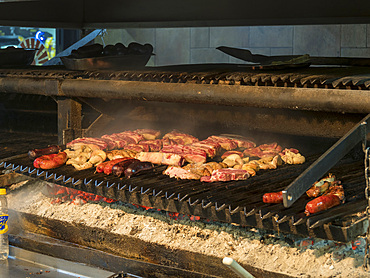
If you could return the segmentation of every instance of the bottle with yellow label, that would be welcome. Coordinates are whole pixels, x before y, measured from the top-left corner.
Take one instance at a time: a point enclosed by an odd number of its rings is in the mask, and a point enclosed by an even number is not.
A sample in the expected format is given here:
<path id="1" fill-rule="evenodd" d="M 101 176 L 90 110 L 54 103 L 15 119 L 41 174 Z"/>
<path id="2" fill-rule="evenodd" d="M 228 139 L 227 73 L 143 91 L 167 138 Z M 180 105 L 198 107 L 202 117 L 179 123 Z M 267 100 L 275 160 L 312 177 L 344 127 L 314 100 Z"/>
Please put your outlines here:
<path id="1" fill-rule="evenodd" d="M 8 210 L 6 192 L 6 188 L 0 188 L 0 260 L 5 260 L 8 258 L 9 252 L 8 229 L 8 217 L 9 219 Z"/>

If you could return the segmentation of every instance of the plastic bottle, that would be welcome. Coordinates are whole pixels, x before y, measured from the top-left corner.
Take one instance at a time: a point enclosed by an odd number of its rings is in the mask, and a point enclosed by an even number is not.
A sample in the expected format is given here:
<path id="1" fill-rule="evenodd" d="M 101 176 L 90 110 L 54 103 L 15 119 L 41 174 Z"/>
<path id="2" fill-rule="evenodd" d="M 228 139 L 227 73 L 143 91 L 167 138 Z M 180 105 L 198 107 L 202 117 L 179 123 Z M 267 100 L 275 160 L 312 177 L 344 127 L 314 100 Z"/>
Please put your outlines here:
<path id="1" fill-rule="evenodd" d="M 6 192 L 6 189 L 4 188 L 0 188 L 0 260 L 5 260 L 8 258 L 9 252 L 8 230 L 8 216 L 9 218 L 8 211 Z"/>

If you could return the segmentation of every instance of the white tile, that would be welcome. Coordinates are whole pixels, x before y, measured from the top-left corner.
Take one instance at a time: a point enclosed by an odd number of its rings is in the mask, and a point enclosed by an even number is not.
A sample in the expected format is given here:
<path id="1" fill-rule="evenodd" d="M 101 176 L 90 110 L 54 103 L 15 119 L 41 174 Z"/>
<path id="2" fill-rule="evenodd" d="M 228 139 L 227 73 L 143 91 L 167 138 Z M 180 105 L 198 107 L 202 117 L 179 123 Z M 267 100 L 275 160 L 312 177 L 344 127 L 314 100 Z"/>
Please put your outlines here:
<path id="1" fill-rule="evenodd" d="M 250 47 L 293 47 L 293 26 L 254 26 L 250 28 Z"/>
<path id="2" fill-rule="evenodd" d="M 293 48 L 291 47 L 274 47 L 272 48 L 271 49 L 271 53 L 272 57 L 274 55 L 292 55 L 293 53 Z"/>
<path id="3" fill-rule="evenodd" d="M 295 26 L 294 31 L 293 54 L 301 55 L 306 54 L 313 56 L 323 56 L 336 57 L 340 55 L 340 25 L 308 25 L 306 26 Z"/>
<path id="4" fill-rule="evenodd" d="M 196 28 L 191 28 L 191 48 L 200 48 L 209 47 L 210 43 L 210 31 L 209 27 L 200 27 Z"/>
<path id="5" fill-rule="evenodd" d="M 127 45 L 131 42 L 137 42 L 143 44 L 148 43 L 153 45 L 154 47 L 155 43 L 155 29 L 153 28 L 128 28 L 123 30 L 123 42 L 126 46 Z"/>
<path id="6" fill-rule="evenodd" d="M 343 57 L 347 57 L 366 58 L 370 58 L 370 47 L 366 48 L 342 48 L 341 51 L 341 56 Z"/>
<path id="7" fill-rule="evenodd" d="M 219 46 L 240 47 L 245 47 L 249 46 L 249 27 L 210 27 L 210 47 L 215 48 Z"/>
<path id="8" fill-rule="evenodd" d="M 367 37 L 366 28 L 366 24 L 349 24 L 347 25 L 342 25 L 341 28 L 341 47 L 366 47 L 366 35 Z"/>
<path id="9" fill-rule="evenodd" d="M 155 47 L 156 61 L 156 65 L 188 64 L 190 61 L 190 28 L 157 28 L 156 31 L 156 43 Z"/>

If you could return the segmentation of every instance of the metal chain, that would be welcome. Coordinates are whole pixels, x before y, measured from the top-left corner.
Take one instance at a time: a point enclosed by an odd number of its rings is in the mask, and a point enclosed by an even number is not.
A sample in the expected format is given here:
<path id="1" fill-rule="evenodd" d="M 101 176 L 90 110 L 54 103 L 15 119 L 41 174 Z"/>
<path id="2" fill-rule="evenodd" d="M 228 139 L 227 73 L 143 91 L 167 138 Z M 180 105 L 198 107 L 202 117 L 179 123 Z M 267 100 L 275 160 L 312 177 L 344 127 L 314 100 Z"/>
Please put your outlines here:
<path id="1" fill-rule="evenodd" d="M 364 262 L 363 266 L 365 270 L 369 270 L 370 262 L 370 179 L 369 181 L 370 175 L 369 169 L 370 161 L 370 149 L 368 146 L 365 151 L 365 177 L 366 181 L 365 196 L 368 201 L 368 204 L 366 208 L 366 214 L 368 221 L 368 226 L 366 236 L 366 242 L 365 251 Z"/>

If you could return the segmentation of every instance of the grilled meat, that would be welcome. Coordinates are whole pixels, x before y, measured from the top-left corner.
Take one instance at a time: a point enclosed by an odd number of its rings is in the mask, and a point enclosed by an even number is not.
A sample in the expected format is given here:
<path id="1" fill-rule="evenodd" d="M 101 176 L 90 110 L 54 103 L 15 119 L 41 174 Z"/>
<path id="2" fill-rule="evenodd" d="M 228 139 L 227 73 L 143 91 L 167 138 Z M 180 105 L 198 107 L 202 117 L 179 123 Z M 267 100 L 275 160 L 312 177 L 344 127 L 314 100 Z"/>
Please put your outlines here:
<path id="1" fill-rule="evenodd" d="M 244 156 L 255 157 L 261 157 L 259 158 L 275 156 L 281 152 L 283 148 L 276 143 L 272 143 L 270 144 L 263 144 L 253 148 L 248 148 L 243 151 Z"/>
<path id="2" fill-rule="evenodd" d="M 226 150 L 232 150 L 238 148 L 238 144 L 234 141 L 231 139 L 225 137 L 217 136 L 212 135 L 214 136 L 210 136 L 205 140 L 203 141 L 216 143 L 220 145 L 221 147 L 222 148 Z"/>
<path id="3" fill-rule="evenodd" d="M 166 175 L 167 175 L 171 178 L 184 179 L 194 179 L 199 180 L 201 177 L 202 176 L 191 172 L 190 170 L 184 169 L 178 166 L 170 166 L 162 173 Z"/>
<path id="4" fill-rule="evenodd" d="M 79 144 L 80 145 L 92 145 L 97 147 L 102 150 L 106 149 L 108 146 L 108 145 L 104 140 L 97 138 L 83 137 L 85 138 L 78 138 L 68 143 L 67 143 L 66 147 L 69 148 L 77 148 Z"/>
<path id="5" fill-rule="evenodd" d="M 56 145 L 53 145 L 46 148 L 40 149 L 34 149 L 29 151 L 28 154 L 29 158 L 32 160 L 36 159 L 36 158 L 41 156 L 44 155 L 53 154 L 58 153 L 61 149 L 60 147 Z"/>
<path id="6" fill-rule="evenodd" d="M 224 159 L 230 155 L 235 154 L 239 155 L 242 159 L 243 155 L 244 157 L 243 152 L 234 150 L 230 151 L 227 151 L 222 154 L 221 159 Z"/>
<path id="7" fill-rule="evenodd" d="M 219 152 L 221 148 L 220 144 L 217 144 L 219 143 L 208 140 L 203 140 L 191 144 L 191 146 L 205 151 L 206 152 L 208 157 L 212 158 L 216 156 Z"/>
<path id="8" fill-rule="evenodd" d="M 114 160 L 120 158 L 131 157 L 135 157 L 137 153 L 137 152 L 130 150 L 111 150 L 113 151 L 109 151 L 105 154 L 107 154 L 107 158 L 110 160 Z"/>
<path id="9" fill-rule="evenodd" d="M 222 162 L 228 165 L 230 168 L 235 166 L 236 165 L 243 165 L 244 163 L 244 162 L 241 157 L 237 154 L 231 154 L 225 158 Z"/>
<path id="10" fill-rule="evenodd" d="M 118 177 L 121 177 L 129 166 L 133 163 L 137 161 L 141 162 L 139 160 L 132 158 L 130 158 L 119 162 L 112 165 L 112 174 Z"/>
<path id="11" fill-rule="evenodd" d="M 282 203 L 283 201 L 283 196 L 282 191 L 278 192 L 266 193 L 263 195 L 263 202 L 266 203 Z"/>
<path id="12" fill-rule="evenodd" d="M 97 173 L 101 173 L 103 172 L 108 175 L 109 174 L 111 174 L 112 169 L 113 165 L 117 163 L 125 160 L 132 159 L 127 157 L 125 158 L 120 158 L 108 161 L 103 162 L 97 165 L 96 167 L 96 171 Z"/>
<path id="13" fill-rule="evenodd" d="M 201 181 L 204 182 L 226 181 L 243 180 L 244 180 L 250 177 L 249 173 L 245 170 L 241 170 L 229 168 L 225 168 L 223 169 L 215 170 L 213 171 L 211 176 L 205 176 L 201 178 Z"/>
<path id="14" fill-rule="evenodd" d="M 305 161 L 305 157 L 300 154 L 298 150 L 294 149 L 290 148 L 292 149 L 284 149 L 280 154 L 283 161 L 288 164 L 303 164 Z"/>
<path id="15" fill-rule="evenodd" d="M 206 162 L 207 156 L 206 152 L 203 150 L 187 145 L 164 145 L 160 152 L 177 154 L 185 158 L 186 161 L 190 163 L 202 163 Z"/>
<path id="16" fill-rule="evenodd" d="M 184 162 L 184 157 L 180 156 L 181 155 L 171 153 L 151 152 L 141 152 L 136 155 L 136 159 L 137 159 L 144 162 L 150 162 L 154 164 L 162 164 L 167 165 L 182 166 Z"/>
<path id="17" fill-rule="evenodd" d="M 140 145 L 144 146 L 147 145 L 149 149 L 149 151 L 153 152 L 157 152 L 161 150 L 162 148 L 162 140 L 160 139 L 157 139 L 153 140 L 146 140 L 140 141 Z"/>
<path id="18" fill-rule="evenodd" d="M 307 203 L 305 209 L 305 214 L 308 215 L 320 212 L 341 204 L 341 198 L 334 194 L 330 194 L 328 195 L 324 195 L 316 198 Z"/>
<path id="19" fill-rule="evenodd" d="M 193 143 L 199 141 L 197 138 L 191 135 L 184 133 L 179 132 L 175 130 L 165 134 L 163 137 L 163 145 L 173 145 L 175 144 L 188 145 Z"/>
<path id="20" fill-rule="evenodd" d="M 136 160 L 128 166 L 124 171 L 124 174 L 126 178 L 130 178 L 130 177 L 138 174 L 144 171 L 150 170 L 153 169 L 153 164 L 149 162 L 142 162 L 138 160 Z"/>
<path id="21" fill-rule="evenodd" d="M 34 160 L 33 165 L 36 169 L 37 168 L 45 169 L 45 170 L 57 168 L 65 164 L 67 159 L 67 154 L 64 152 L 59 152 L 58 154 L 54 154 L 44 155 L 39 157 Z"/>
<path id="22" fill-rule="evenodd" d="M 133 132 L 135 132 L 143 136 L 145 140 L 154 140 L 158 138 L 161 134 L 161 132 L 157 130 L 151 129 L 138 129 Z"/>
<path id="23" fill-rule="evenodd" d="M 328 193 L 329 188 L 340 184 L 341 182 L 337 180 L 336 179 L 335 175 L 329 173 L 328 176 L 314 183 L 312 187 L 308 190 L 307 189 L 306 193 L 308 197 L 315 198 L 324 194 Z"/>

